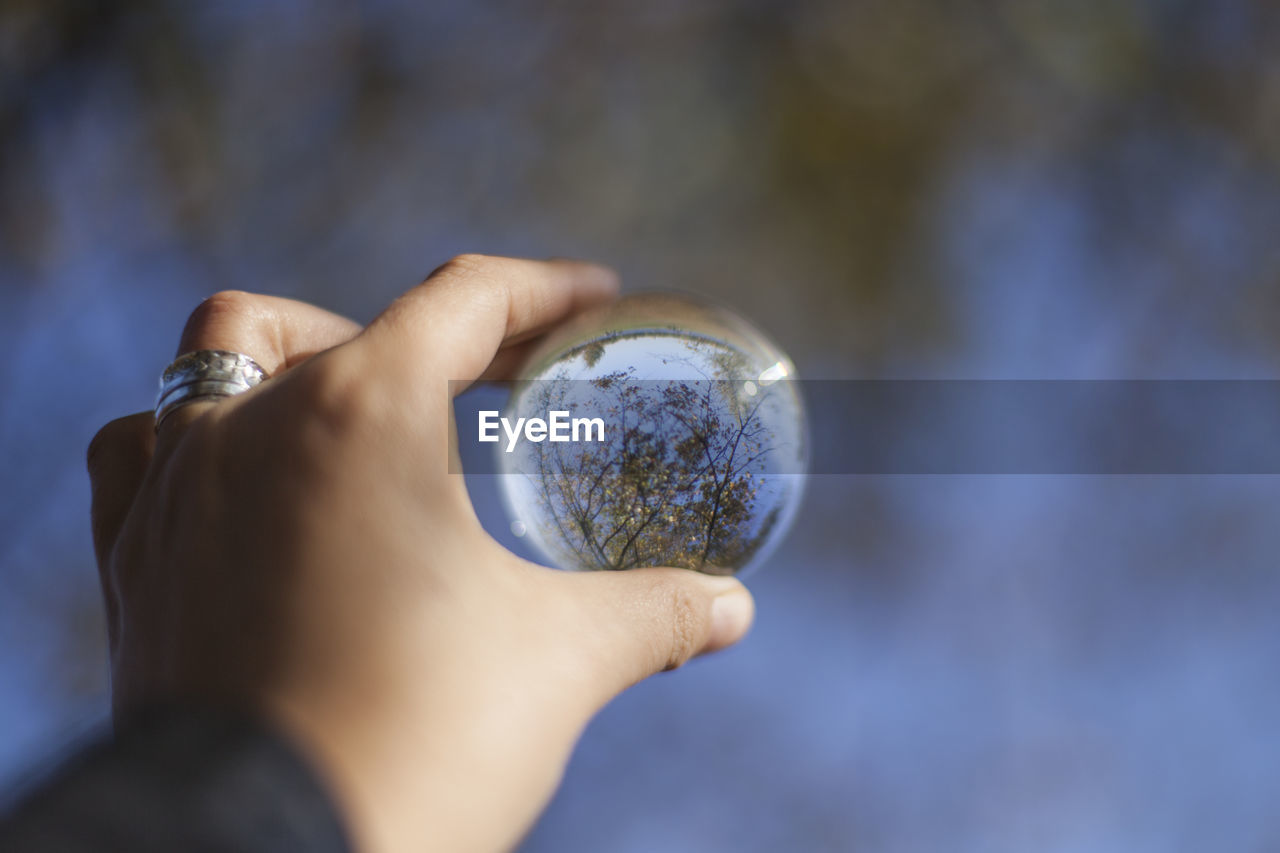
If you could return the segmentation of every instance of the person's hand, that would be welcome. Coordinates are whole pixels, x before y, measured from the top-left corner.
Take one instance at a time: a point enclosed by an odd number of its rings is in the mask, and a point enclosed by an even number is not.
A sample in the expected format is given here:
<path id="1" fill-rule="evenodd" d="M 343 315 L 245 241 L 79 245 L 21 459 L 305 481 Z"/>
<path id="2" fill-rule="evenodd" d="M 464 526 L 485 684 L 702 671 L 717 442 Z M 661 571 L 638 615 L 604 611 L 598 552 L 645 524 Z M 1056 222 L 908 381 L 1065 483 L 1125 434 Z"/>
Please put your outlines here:
<path id="1" fill-rule="evenodd" d="M 359 846 L 369 849 L 500 850 L 516 844 L 553 792 L 575 740 L 590 717 L 628 684 L 739 640 L 751 622 L 754 603 L 740 582 L 678 569 L 646 569 L 620 573 L 568 573 L 545 569 L 515 557 L 481 530 L 460 475 L 449 473 L 450 382 L 511 373 L 533 336 L 581 308 L 613 298 L 615 275 L 592 265 L 465 256 L 451 261 L 394 303 L 366 329 L 308 304 L 240 293 L 215 295 L 192 314 L 178 350 L 223 349 L 250 354 L 273 378 L 241 396 L 179 408 L 154 435 L 150 412 L 107 424 L 89 447 L 94 537 L 108 611 L 114 708 L 118 721 L 154 703 L 180 702 L 243 708 L 266 715 L 300 743 L 326 775 Z"/>

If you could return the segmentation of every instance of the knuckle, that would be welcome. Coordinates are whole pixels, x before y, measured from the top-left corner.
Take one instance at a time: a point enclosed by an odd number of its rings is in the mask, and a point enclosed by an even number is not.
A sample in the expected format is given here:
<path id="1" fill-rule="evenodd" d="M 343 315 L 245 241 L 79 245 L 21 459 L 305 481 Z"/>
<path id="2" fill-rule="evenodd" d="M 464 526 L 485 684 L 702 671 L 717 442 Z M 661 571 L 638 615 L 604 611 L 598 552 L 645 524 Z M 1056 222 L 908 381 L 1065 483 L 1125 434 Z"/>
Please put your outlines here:
<path id="1" fill-rule="evenodd" d="M 115 420 L 101 427 L 90 440 L 86 450 L 86 464 L 91 475 L 94 473 L 105 449 L 111 442 L 115 432 Z"/>
<path id="2" fill-rule="evenodd" d="M 705 619 L 700 600 L 680 583 L 668 583 L 663 593 L 668 602 L 670 618 L 670 641 L 667 649 L 664 669 L 671 670 L 678 668 L 694 656 L 700 647 Z"/>
<path id="3" fill-rule="evenodd" d="M 486 310 L 506 310 L 511 296 L 509 287 L 495 264 L 498 259 L 480 254 L 464 254 L 456 256 L 433 273 L 432 278 L 447 288 L 463 288 L 469 301 Z"/>
<path id="4" fill-rule="evenodd" d="M 489 256 L 477 253 L 465 253 L 454 256 L 432 272 L 429 278 L 444 277 L 466 279 L 483 278 L 492 260 Z"/>
<path id="5" fill-rule="evenodd" d="M 480 254 L 460 254 L 435 269 L 413 293 L 429 293 L 442 300 L 439 304 L 447 304 L 469 316 L 509 316 L 511 291 L 500 264 L 503 259 Z M 423 310 L 420 301 L 402 298 L 393 303 L 392 309 L 407 311 L 412 314 Z"/>
<path id="6" fill-rule="evenodd" d="M 260 303 L 260 297 L 256 294 L 234 288 L 220 291 L 205 299 L 201 306 L 208 311 L 236 314 L 251 313 Z"/>
<path id="7" fill-rule="evenodd" d="M 226 330 L 238 328 L 256 315 L 259 305 L 258 297 L 248 292 L 235 290 L 225 290 L 210 296 L 197 306 L 189 316 L 183 332 L 183 342 L 189 342 L 221 333 Z"/>
<path id="8" fill-rule="evenodd" d="M 130 433 L 136 426 L 134 422 L 136 416 L 127 416 L 112 420 L 101 427 L 89 441 L 86 451 L 86 464 L 91 475 L 95 474 L 105 456 L 111 455 L 111 448 L 120 446 L 123 440 L 130 437 Z"/>

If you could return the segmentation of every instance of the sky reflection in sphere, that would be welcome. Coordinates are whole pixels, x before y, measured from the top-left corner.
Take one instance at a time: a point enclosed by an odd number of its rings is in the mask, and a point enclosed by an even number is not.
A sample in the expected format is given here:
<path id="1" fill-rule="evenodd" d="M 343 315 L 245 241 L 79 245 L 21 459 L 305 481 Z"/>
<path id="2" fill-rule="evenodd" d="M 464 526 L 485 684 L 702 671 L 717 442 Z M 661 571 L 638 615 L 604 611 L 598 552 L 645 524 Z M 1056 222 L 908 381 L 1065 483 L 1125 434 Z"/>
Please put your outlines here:
<path id="1" fill-rule="evenodd" d="M 679 297 L 651 294 L 631 296 L 559 330 L 531 359 L 529 369 L 514 390 L 504 415 L 512 422 L 566 410 L 573 417 L 601 417 L 606 426 L 601 440 L 519 442 L 512 451 L 498 450 L 503 492 L 513 524 L 550 563 L 571 570 L 619 570 L 648 566 L 673 566 L 732 575 L 760 564 L 790 527 L 804 487 L 808 448 L 804 410 L 791 361 L 754 328 L 732 314 Z"/>

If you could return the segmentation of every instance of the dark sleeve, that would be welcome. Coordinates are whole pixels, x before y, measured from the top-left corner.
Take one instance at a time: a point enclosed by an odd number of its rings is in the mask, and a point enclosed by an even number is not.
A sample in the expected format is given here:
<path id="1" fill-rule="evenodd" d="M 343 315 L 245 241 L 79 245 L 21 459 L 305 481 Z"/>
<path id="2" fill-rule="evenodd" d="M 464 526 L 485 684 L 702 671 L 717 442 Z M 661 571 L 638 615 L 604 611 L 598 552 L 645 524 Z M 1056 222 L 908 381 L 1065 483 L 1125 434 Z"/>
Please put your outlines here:
<path id="1" fill-rule="evenodd" d="M 291 743 L 260 721 L 249 717 L 202 711 L 168 709 L 148 714 L 111 739 L 105 738 L 74 755 L 49 781 L 18 804 L 13 812 L 0 818 L 0 849 L 7 853 L 87 851 L 349 851 L 343 825 L 333 803 L 316 774 Z"/>

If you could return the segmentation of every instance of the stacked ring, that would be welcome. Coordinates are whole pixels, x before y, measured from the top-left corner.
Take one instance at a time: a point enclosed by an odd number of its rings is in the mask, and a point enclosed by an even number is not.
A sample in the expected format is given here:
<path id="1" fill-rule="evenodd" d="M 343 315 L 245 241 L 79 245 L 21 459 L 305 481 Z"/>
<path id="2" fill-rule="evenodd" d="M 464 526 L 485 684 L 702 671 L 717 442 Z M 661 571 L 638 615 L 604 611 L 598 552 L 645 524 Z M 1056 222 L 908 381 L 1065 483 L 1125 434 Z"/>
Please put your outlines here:
<path id="1" fill-rule="evenodd" d="M 160 380 L 160 388 L 155 407 L 156 430 L 169 414 L 190 403 L 232 396 L 248 391 L 268 378 L 265 370 L 246 354 L 222 350 L 201 350 L 181 355 L 164 370 Z"/>

